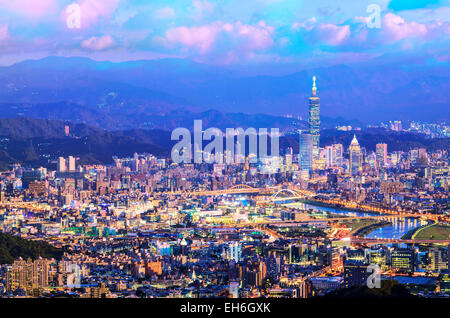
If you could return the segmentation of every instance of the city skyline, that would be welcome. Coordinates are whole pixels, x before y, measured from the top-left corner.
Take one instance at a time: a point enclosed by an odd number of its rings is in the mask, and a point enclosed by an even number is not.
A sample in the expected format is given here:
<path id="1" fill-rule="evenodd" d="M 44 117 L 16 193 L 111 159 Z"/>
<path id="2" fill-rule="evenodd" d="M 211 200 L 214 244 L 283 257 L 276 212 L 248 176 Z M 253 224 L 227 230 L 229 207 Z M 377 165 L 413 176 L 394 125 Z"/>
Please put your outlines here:
<path id="1" fill-rule="evenodd" d="M 71 299 L 76 307 L 91 298 L 110 309 L 123 304 L 171 313 L 215 316 L 225 313 L 281 314 L 289 308 L 302 312 L 310 303 L 316 316 L 324 308 L 342 309 L 345 315 L 368 299 L 367 308 L 394 301 L 402 315 L 421 304 L 435 310 L 436 300 L 450 300 L 450 163 L 449 72 L 450 0 L 381 0 L 377 1 L 235 0 L 0 0 L 0 249 L 0 303 L 13 304 L 13 298 L 53 304 L 52 299 Z"/>

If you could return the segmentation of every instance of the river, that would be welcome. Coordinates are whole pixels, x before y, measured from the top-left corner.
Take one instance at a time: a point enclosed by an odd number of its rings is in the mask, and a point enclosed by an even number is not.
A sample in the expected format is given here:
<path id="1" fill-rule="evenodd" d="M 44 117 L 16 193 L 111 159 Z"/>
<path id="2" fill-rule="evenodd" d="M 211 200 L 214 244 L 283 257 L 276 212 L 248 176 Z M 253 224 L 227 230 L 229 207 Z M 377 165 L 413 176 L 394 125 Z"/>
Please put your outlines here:
<path id="1" fill-rule="evenodd" d="M 387 220 L 393 224 L 381 228 L 375 229 L 366 235 L 364 236 L 368 238 L 388 239 L 390 238 L 395 239 L 399 239 L 409 231 L 417 227 L 427 224 L 427 221 L 421 220 L 417 218 L 408 218 L 391 217 Z M 357 211 L 352 211 L 336 208 L 319 206 L 310 204 L 300 203 L 292 203 L 288 206 L 307 210 L 311 209 L 316 211 L 329 212 L 340 215 L 349 216 L 373 216 L 374 213 L 361 212 Z"/>

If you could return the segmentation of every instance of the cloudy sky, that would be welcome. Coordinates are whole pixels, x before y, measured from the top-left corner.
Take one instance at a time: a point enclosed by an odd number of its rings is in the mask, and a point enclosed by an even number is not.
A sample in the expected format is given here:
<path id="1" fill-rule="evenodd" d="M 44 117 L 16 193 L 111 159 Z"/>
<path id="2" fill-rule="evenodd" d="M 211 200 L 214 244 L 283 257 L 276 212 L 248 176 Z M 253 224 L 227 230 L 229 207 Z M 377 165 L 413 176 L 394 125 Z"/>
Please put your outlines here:
<path id="1" fill-rule="evenodd" d="M 407 56 L 426 56 L 428 63 L 448 63 L 450 59 L 450 0 L 236 0 L 0 0 L 0 64 L 6 65 L 29 58 L 41 58 L 47 56 L 85 56 L 100 60 L 118 61 L 170 57 L 187 58 L 205 63 L 233 65 L 267 63 L 281 64 L 292 63 L 347 63 L 371 60 L 382 55 Z M 380 28 L 368 26 L 369 17 L 373 12 L 367 12 L 368 5 L 375 5 L 380 8 Z M 78 26 L 77 18 L 78 7 L 81 19 Z"/>

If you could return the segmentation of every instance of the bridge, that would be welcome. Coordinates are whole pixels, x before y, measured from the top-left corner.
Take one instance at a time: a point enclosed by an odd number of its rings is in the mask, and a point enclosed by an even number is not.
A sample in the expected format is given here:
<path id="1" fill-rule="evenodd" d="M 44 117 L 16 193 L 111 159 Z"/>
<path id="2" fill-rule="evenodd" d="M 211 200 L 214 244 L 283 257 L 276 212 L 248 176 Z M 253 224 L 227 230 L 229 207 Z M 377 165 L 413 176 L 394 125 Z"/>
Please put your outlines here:
<path id="1" fill-rule="evenodd" d="M 28 210 L 38 212 L 43 212 L 48 210 L 50 208 L 45 204 L 41 204 L 34 202 L 26 202 L 20 201 L 22 202 L 0 202 L 0 209 L 3 208 L 13 209 L 22 210 Z"/>
<path id="2" fill-rule="evenodd" d="M 214 196 L 218 195 L 237 194 L 271 194 L 274 190 L 271 188 L 258 188 L 252 187 L 248 185 L 243 184 L 239 184 L 232 187 L 228 189 L 214 190 L 208 190 L 186 191 L 178 191 L 162 192 L 158 194 L 175 195 L 198 196 Z"/>
<path id="3" fill-rule="evenodd" d="M 175 195 L 198 196 L 208 196 L 242 194 L 250 194 L 271 195 L 271 201 L 282 200 L 288 200 L 288 198 L 282 197 L 279 198 L 279 194 L 284 193 L 289 193 L 291 196 L 291 198 L 303 198 L 307 196 L 311 197 L 315 195 L 315 193 L 310 191 L 302 190 L 297 189 L 292 187 L 284 189 L 280 187 L 274 187 L 258 188 L 254 187 L 244 184 L 239 184 L 227 189 L 213 190 L 182 191 L 177 191 L 161 192 L 157 194 L 166 195 Z"/>
<path id="4" fill-rule="evenodd" d="M 284 189 L 284 188 L 279 190 L 270 197 L 269 200 L 265 200 L 268 202 L 288 201 L 298 199 L 302 199 L 306 197 L 311 197 L 315 196 L 315 193 L 311 192 L 312 191 L 301 190 L 293 188 L 288 188 Z M 279 196 L 282 194 L 287 194 L 291 196 Z"/>
<path id="5" fill-rule="evenodd" d="M 184 195 L 193 197 L 200 196 L 212 196 L 225 195 L 242 194 L 269 195 L 271 198 L 260 200 L 256 203 L 261 204 L 288 201 L 299 199 L 310 198 L 314 197 L 314 201 L 339 208 L 340 207 L 358 211 L 363 211 L 380 213 L 379 218 L 382 214 L 391 215 L 395 217 L 401 217 L 422 218 L 439 222 L 439 221 L 450 222 L 450 217 L 446 216 L 431 214 L 422 214 L 410 213 L 405 211 L 391 210 L 383 207 L 379 207 L 355 202 L 335 199 L 323 199 L 317 198 L 315 192 L 299 189 L 293 186 L 283 188 L 280 186 L 261 188 L 254 187 L 244 184 L 239 184 L 228 189 L 214 190 L 182 191 L 177 191 L 161 192 L 157 194 L 166 195 Z M 287 194 L 290 196 L 280 196 L 280 194 Z"/>

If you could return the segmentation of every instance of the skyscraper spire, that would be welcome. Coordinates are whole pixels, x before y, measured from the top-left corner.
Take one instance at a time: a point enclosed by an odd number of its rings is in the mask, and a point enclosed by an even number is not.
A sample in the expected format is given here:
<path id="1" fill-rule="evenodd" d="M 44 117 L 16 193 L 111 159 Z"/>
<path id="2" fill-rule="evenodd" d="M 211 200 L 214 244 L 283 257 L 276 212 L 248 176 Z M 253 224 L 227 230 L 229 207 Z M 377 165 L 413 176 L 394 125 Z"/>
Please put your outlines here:
<path id="1" fill-rule="evenodd" d="M 319 157 L 320 137 L 320 99 L 317 95 L 316 76 L 313 76 L 313 80 L 312 95 L 309 99 L 309 125 L 313 148 L 313 166 Z"/>
<path id="2" fill-rule="evenodd" d="M 317 77 L 313 76 L 313 85 L 312 92 L 313 96 L 316 96 L 317 91 L 316 82 L 316 78 Z"/>

